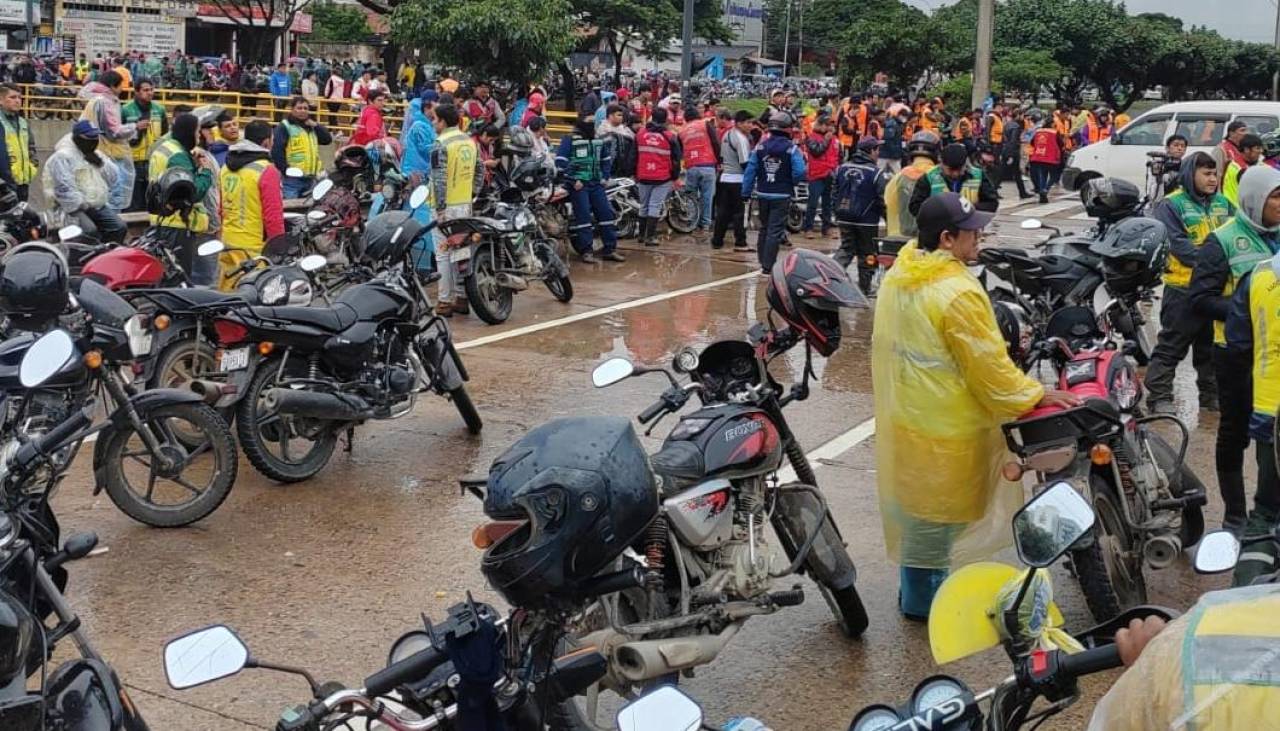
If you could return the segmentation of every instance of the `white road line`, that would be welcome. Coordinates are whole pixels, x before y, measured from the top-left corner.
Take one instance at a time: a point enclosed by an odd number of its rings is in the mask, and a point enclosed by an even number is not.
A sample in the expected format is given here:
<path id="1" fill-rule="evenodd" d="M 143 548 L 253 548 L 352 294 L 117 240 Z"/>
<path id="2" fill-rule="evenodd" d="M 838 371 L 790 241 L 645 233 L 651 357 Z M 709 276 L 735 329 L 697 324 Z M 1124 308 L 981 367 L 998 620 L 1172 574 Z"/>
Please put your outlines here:
<path id="1" fill-rule="evenodd" d="M 537 323 L 492 335 L 484 336 L 458 343 L 454 346 L 459 350 L 478 347 L 576 322 L 662 301 L 737 282 L 758 277 L 758 272 L 754 270 L 749 272 L 677 290 L 661 293 L 544 322 Z"/>
<path id="2" fill-rule="evenodd" d="M 806 456 L 815 471 L 821 468 L 823 460 L 831 460 L 841 455 L 874 435 L 876 429 L 875 418 L 867 420 L 809 452 Z M 792 467 L 787 467 L 778 472 L 779 480 L 784 483 L 794 481 L 797 477 Z"/>
<path id="3" fill-rule="evenodd" d="M 1061 200 L 1024 209 L 1019 209 L 1012 212 L 1012 215 L 1031 217 L 1042 217 L 1056 212 L 1065 210 L 1080 205 L 1079 201 L 1073 198 L 1068 200 Z"/>
<path id="4" fill-rule="evenodd" d="M 1074 220 L 1085 221 L 1092 220 L 1092 217 L 1086 212 L 1082 212 L 1076 214 L 1069 217 L 1069 220 Z"/>

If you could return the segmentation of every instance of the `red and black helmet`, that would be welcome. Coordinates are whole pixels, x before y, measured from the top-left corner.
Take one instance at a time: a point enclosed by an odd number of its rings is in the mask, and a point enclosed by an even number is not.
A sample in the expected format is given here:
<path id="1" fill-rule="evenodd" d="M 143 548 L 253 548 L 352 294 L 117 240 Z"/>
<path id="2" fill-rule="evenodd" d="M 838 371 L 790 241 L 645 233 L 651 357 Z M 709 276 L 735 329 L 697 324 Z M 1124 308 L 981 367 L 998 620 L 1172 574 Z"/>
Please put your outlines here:
<path id="1" fill-rule="evenodd" d="M 867 306 L 867 300 L 838 263 L 828 256 L 810 250 L 798 249 L 788 253 L 777 261 L 772 269 L 766 295 L 771 308 L 806 340 L 820 355 L 829 356 L 839 347 L 841 333 L 839 310 L 844 307 Z"/>

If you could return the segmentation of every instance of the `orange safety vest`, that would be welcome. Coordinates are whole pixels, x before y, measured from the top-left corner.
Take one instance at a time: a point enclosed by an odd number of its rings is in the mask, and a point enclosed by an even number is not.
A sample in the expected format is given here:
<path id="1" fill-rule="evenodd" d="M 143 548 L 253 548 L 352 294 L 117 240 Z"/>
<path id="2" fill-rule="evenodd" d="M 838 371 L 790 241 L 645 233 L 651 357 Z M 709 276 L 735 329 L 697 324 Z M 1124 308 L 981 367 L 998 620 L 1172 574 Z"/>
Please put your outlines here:
<path id="1" fill-rule="evenodd" d="M 854 142 L 854 135 L 845 132 L 846 119 L 852 127 L 856 128 L 857 124 L 856 117 L 852 109 L 852 103 L 850 99 L 846 98 L 842 103 L 838 114 L 837 135 L 842 145 L 847 148 L 852 146 Z"/>
<path id="2" fill-rule="evenodd" d="M 1089 120 L 1086 124 L 1086 132 L 1089 143 L 1092 144 L 1110 137 L 1112 128 L 1110 125 L 1104 127 L 1099 125 L 1095 118 L 1091 115 Z"/>
<path id="3" fill-rule="evenodd" d="M 972 123 L 967 117 L 960 117 L 957 121 L 953 130 L 953 139 L 958 142 L 968 139 L 972 137 Z"/>
<path id="4" fill-rule="evenodd" d="M 988 130 L 988 141 L 993 144 L 999 144 L 1003 142 L 1003 137 L 1004 123 L 1000 115 L 995 114 L 991 114 L 987 116 L 989 121 Z"/>

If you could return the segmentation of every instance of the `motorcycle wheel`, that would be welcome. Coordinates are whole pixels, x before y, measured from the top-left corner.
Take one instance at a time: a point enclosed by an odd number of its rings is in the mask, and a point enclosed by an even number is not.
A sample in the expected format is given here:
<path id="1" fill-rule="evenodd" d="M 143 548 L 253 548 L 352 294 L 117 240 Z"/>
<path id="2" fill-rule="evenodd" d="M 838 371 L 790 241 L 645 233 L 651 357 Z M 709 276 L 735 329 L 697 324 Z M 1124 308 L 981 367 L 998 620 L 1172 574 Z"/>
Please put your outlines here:
<path id="1" fill-rule="evenodd" d="M 322 424 L 303 435 L 297 430 L 301 421 L 271 413 L 266 413 L 262 406 L 263 393 L 276 385 L 279 361 L 268 361 L 259 364 L 246 392 L 236 406 L 236 428 L 241 446 L 250 463 L 263 475 L 277 482 L 290 483 L 303 481 L 313 476 L 326 466 L 336 447 L 337 435 L 327 424 Z M 289 446 L 294 439 L 310 443 L 310 447 L 296 457 Z M 267 447 L 273 443 L 278 446 L 279 455 Z"/>
<path id="2" fill-rule="evenodd" d="M 479 434 L 484 426 L 481 418 L 464 386 L 460 386 L 449 392 L 450 397 L 471 434 Z"/>
<path id="3" fill-rule="evenodd" d="M 512 291 L 498 284 L 492 246 L 479 246 L 474 253 L 471 263 L 471 272 L 465 281 L 465 291 L 471 306 L 481 320 L 488 324 L 500 324 L 508 319 L 512 311 L 513 295 Z"/>
<path id="4" fill-rule="evenodd" d="M 1140 557 L 1125 559 L 1123 553 L 1133 553 L 1135 548 L 1125 529 L 1118 498 L 1108 483 L 1096 475 L 1090 475 L 1093 508 L 1097 516 L 1092 545 L 1087 548 L 1072 551 L 1072 561 L 1087 604 L 1096 622 L 1105 622 L 1117 616 L 1123 609 L 1145 603 L 1147 595 Z"/>
<path id="5" fill-rule="evenodd" d="M 565 304 L 572 300 L 574 293 L 573 286 L 568 275 L 559 276 L 554 273 L 565 267 L 548 242 L 540 242 L 534 245 L 534 253 L 542 264 L 544 283 L 555 299 Z"/>
<path id="6" fill-rule="evenodd" d="M 164 452 L 182 461 L 182 468 L 174 475 L 157 475 L 154 466 L 154 457 L 134 430 L 128 427 L 115 431 L 104 446 L 105 489 L 112 502 L 133 519 L 154 527 L 182 527 L 198 521 L 209 515 L 224 502 L 234 484 L 237 468 L 236 448 L 228 426 L 213 408 L 203 404 L 182 403 L 159 408 L 149 414 L 147 419 Z M 188 447 L 179 435 L 174 422 L 183 422 L 183 432 L 203 435 L 199 446 Z M 142 484 L 138 487 L 125 469 L 126 461 L 141 465 Z M 187 498 L 173 503 L 158 502 L 171 493 Z M 163 495 L 157 495 L 160 480 L 175 485 L 176 489 L 164 486 Z M 206 475 L 203 486 L 199 486 L 200 475 Z"/>
<path id="7" fill-rule="evenodd" d="M 172 343 L 161 352 L 148 383 L 149 388 L 172 388 L 188 390 L 197 373 L 215 371 L 217 367 L 215 351 L 208 342 L 198 342 L 192 338 Z M 199 435 L 176 428 L 175 432 L 182 442 L 189 447 L 197 443 Z"/>
<path id="8" fill-rule="evenodd" d="M 682 234 L 690 234 L 696 230 L 701 213 L 701 203 L 695 192 L 682 190 L 674 193 L 668 198 L 667 222 L 671 229 Z"/>
<path id="9" fill-rule="evenodd" d="M 802 230 L 805 213 L 805 206 L 793 201 L 788 210 L 786 222 L 786 228 L 789 233 L 798 233 Z"/>

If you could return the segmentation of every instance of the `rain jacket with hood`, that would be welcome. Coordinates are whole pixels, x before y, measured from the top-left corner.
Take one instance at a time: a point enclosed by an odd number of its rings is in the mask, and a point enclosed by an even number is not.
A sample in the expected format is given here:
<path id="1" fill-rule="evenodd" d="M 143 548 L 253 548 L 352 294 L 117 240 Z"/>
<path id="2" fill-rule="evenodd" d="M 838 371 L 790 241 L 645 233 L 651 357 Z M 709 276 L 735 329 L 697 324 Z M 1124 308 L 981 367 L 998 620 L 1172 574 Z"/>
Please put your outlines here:
<path id="1" fill-rule="evenodd" d="M 90 122 L 99 130 L 100 136 L 98 152 L 117 160 L 132 160 L 132 152 L 130 144 L 137 132 L 136 123 L 124 123 L 120 101 L 114 92 L 102 83 L 94 81 L 87 84 L 79 92 L 78 97 L 87 103 L 80 118 Z"/>
<path id="2" fill-rule="evenodd" d="M 110 189 L 117 183 L 118 169 L 107 160 L 100 166 L 92 165 L 76 147 L 70 134 L 66 134 L 56 143 L 53 154 L 46 160 L 42 173 L 42 184 L 46 201 L 56 201 L 59 209 L 64 213 L 71 214 L 81 210 L 103 208 L 107 203 Z"/>
<path id="3" fill-rule="evenodd" d="M 1196 189 L 1194 179 L 1198 161 L 1202 159 L 1212 161 L 1212 157 L 1202 152 L 1194 152 L 1183 160 L 1180 168 L 1178 189 L 1160 202 L 1151 215 L 1164 224 L 1170 236 L 1170 257 L 1164 281 L 1166 285 L 1185 288 L 1190 284 L 1191 274 L 1200 248 L 1211 233 L 1226 222 L 1234 212 L 1234 208 L 1220 191 L 1207 196 L 1201 195 Z"/>
<path id="4" fill-rule="evenodd" d="M 226 166 L 221 175 L 221 187 L 223 210 L 222 237 L 228 248 L 245 250 L 251 255 L 259 254 L 267 242 L 285 233 L 280 172 L 270 163 L 270 152 L 265 148 L 248 140 L 243 140 L 232 145 L 228 153 Z M 229 260 L 228 255 L 237 252 L 224 252 L 221 258 L 226 272 L 228 265 L 235 266 L 239 261 Z"/>
<path id="5" fill-rule="evenodd" d="M 431 184 L 431 159 L 437 136 L 434 126 L 421 110 L 421 99 L 414 99 L 410 105 L 410 112 L 407 128 L 401 138 L 402 148 L 401 170 L 407 178 L 416 173 L 421 174 L 421 183 Z M 414 219 L 425 226 L 431 221 L 431 205 L 424 205 L 415 210 Z M 434 236 L 424 236 L 419 239 L 418 249 L 427 246 L 423 253 L 429 253 Z M 418 260 L 430 262 L 430 257 L 422 256 Z"/>
<path id="6" fill-rule="evenodd" d="M 1042 399 L 1045 389 L 1010 360 L 989 299 L 978 280 L 949 251 L 924 252 L 914 240 L 904 247 L 882 283 L 875 311 L 871 355 L 877 429 L 877 483 L 888 558 L 905 567 L 940 570 L 986 559 L 1011 542 L 1010 520 L 1023 501 L 1021 488 L 1002 479 L 999 471 L 1007 452 L 1000 425 L 1031 410 Z"/>

